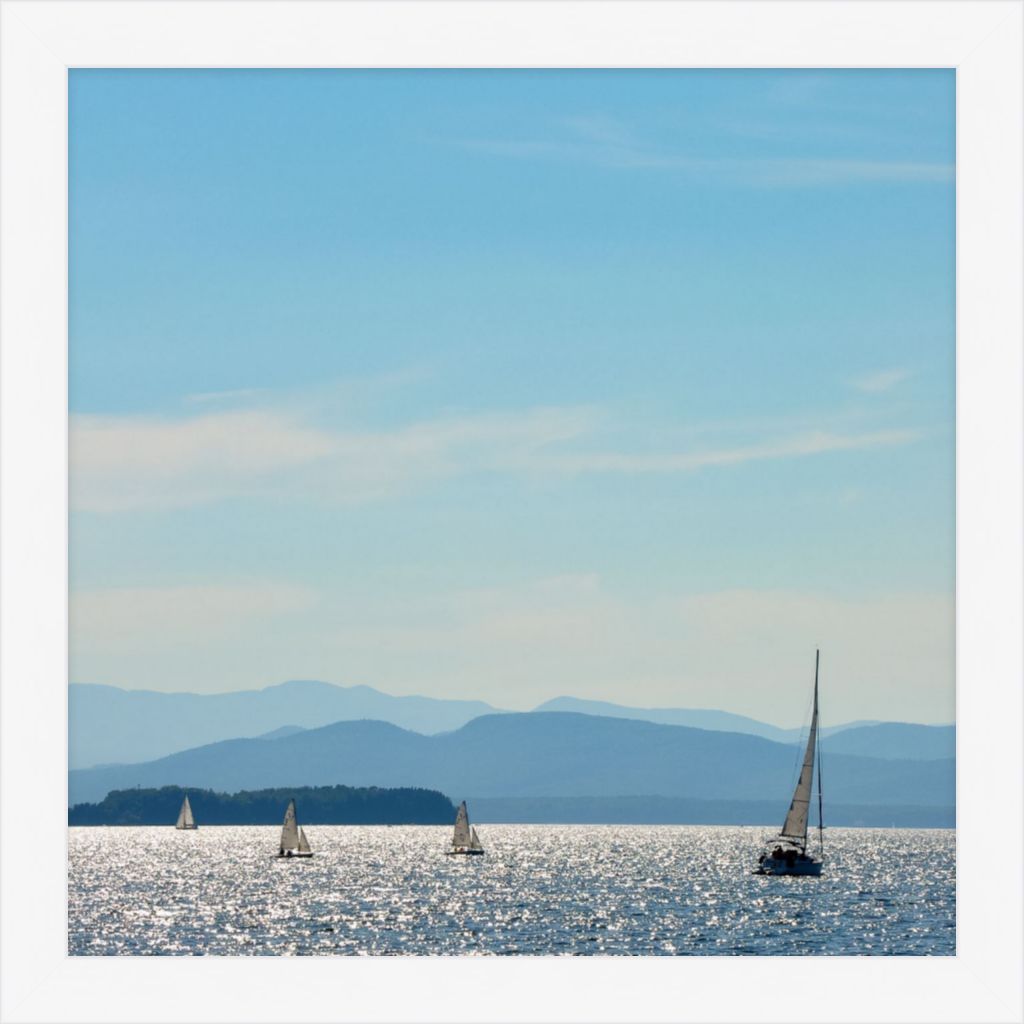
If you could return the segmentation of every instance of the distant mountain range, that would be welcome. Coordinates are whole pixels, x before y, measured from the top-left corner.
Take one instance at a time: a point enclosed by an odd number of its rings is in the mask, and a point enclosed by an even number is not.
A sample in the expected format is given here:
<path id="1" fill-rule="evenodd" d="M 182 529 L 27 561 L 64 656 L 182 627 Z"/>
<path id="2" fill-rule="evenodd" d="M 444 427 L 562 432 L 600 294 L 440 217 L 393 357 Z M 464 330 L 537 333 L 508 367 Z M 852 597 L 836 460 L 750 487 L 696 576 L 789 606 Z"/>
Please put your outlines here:
<path id="1" fill-rule="evenodd" d="M 415 696 L 390 696 L 367 686 L 342 687 L 319 681 L 291 681 L 263 689 L 216 694 L 172 693 L 141 690 L 126 690 L 104 685 L 72 683 L 69 687 L 69 767 L 80 768 L 103 764 L 140 762 L 208 743 L 242 737 L 257 737 L 285 726 L 313 728 L 344 720 L 370 719 L 390 722 L 400 727 L 427 734 L 456 729 L 472 719 L 499 710 L 481 701 L 446 700 Z"/>
<path id="2" fill-rule="evenodd" d="M 174 785 L 213 789 L 222 792 L 303 785 L 412 786 L 436 789 L 451 797 L 603 797 L 658 796 L 715 801 L 769 801 L 783 812 L 793 789 L 796 748 L 755 736 L 618 718 L 559 712 L 483 715 L 452 732 L 427 736 L 378 721 L 347 721 L 269 739 L 234 739 L 201 746 L 144 763 L 72 771 L 69 776 L 69 802 L 101 801 L 109 790 Z M 889 760 L 829 752 L 825 762 L 828 803 L 880 806 L 908 805 L 951 808 L 955 802 L 954 760 Z"/>
<path id="3" fill-rule="evenodd" d="M 606 702 L 564 696 L 545 702 L 533 710 L 541 712 L 562 711 L 601 716 L 635 719 L 663 724 L 680 725 L 708 730 L 750 734 L 780 742 L 795 742 L 801 734 L 801 728 L 785 729 L 741 715 L 715 710 L 668 708 L 638 708 Z M 874 721 L 856 721 L 822 729 L 822 736 L 859 726 L 879 724 Z"/>
<path id="4" fill-rule="evenodd" d="M 955 757 L 955 726 L 929 726 L 906 723 L 876 723 L 863 725 L 853 724 L 833 730 L 823 729 L 822 749 L 827 753 L 840 753 L 866 757 L 899 760 L 934 760 Z M 294 726 L 285 726 L 258 738 L 267 739 L 290 735 L 304 730 Z M 777 742 L 792 743 L 807 735 L 799 730 L 776 730 L 788 738 Z M 614 717 L 609 714 L 597 717 Z M 623 717 L 638 719 L 632 715 Z M 713 729 L 707 731 L 726 731 Z M 628 711 L 639 710 L 624 708 Z"/>
<path id="5" fill-rule="evenodd" d="M 503 712 L 482 701 L 437 699 L 417 696 L 391 696 L 367 686 L 344 687 L 317 681 L 292 681 L 263 689 L 219 694 L 167 693 L 79 683 L 69 686 L 69 765 L 72 769 L 147 761 L 194 747 L 241 737 L 277 738 L 300 729 L 313 729 L 341 721 L 375 720 L 427 735 L 459 729 L 480 716 Z M 898 723 L 854 722 L 823 729 L 829 751 L 867 756 L 910 759 L 952 757 L 956 746 L 953 726 L 922 726 Z M 714 710 L 661 708 L 646 709 L 561 696 L 536 708 L 537 713 L 561 711 L 758 736 L 782 743 L 795 743 L 799 729 L 784 729 L 740 715 Z M 838 733 L 847 737 L 838 746 Z"/>
<path id="6" fill-rule="evenodd" d="M 935 759 L 955 757 L 955 726 L 859 720 L 821 728 L 823 747 L 826 751 L 890 759 Z M 680 725 L 709 730 L 749 734 L 784 743 L 797 743 L 807 732 L 800 728 L 785 729 L 744 716 L 716 710 L 664 708 L 636 708 L 607 702 L 560 697 L 539 706 L 535 711 L 566 711 L 594 715 L 644 720 L 664 724 Z"/>
<path id="7" fill-rule="evenodd" d="M 930 726 L 905 723 L 878 723 L 869 725 L 848 728 L 838 732 L 823 730 L 822 750 L 828 754 L 844 754 L 885 759 L 926 760 L 953 759 L 956 755 L 956 731 L 954 726 Z"/>

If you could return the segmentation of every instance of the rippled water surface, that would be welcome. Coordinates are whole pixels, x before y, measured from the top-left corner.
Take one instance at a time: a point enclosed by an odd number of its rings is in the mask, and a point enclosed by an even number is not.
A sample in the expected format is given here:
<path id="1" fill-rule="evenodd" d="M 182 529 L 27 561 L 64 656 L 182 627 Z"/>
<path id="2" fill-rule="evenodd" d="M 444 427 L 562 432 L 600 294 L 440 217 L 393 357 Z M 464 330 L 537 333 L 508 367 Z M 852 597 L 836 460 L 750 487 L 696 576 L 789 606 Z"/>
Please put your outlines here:
<path id="1" fill-rule="evenodd" d="M 955 839 L 952 830 L 829 829 L 822 878 L 770 878 L 751 874 L 766 829 L 729 827 L 480 825 L 486 857 L 444 857 L 450 827 L 305 827 L 316 855 L 309 861 L 274 861 L 279 827 L 204 827 L 193 833 L 166 828 L 69 828 L 69 953 L 73 954 L 851 954 L 953 954 L 955 950 Z"/>

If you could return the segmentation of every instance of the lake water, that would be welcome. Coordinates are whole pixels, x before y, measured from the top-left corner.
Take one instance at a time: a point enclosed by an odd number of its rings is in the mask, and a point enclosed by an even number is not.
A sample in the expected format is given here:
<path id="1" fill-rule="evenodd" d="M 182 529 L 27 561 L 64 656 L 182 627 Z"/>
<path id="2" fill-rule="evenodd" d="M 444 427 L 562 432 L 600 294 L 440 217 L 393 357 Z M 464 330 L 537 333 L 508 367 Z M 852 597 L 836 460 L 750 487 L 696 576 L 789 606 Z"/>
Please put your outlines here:
<path id="1" fill-rule="evenodd" d="M 826 833 L 826 866 L 821 878 L 770 878 L 751 874 L 768 829 L 731 827 L 483 825 L 479 827 L 486 857 L 444 857 L 451 827 L 317 826 L 305 827 L 316 856 L 306 861 L 275 861 L 280 827 L 206 827 L 190 833 L 167 827 L 69 828 L 69 952 L 73 955 L 151 954 L 278 955 L 315 954 L 639 954 L 643 955 L 830 954 L 955 954 L 955 833 L 950 830 L 829 829 Z"/>

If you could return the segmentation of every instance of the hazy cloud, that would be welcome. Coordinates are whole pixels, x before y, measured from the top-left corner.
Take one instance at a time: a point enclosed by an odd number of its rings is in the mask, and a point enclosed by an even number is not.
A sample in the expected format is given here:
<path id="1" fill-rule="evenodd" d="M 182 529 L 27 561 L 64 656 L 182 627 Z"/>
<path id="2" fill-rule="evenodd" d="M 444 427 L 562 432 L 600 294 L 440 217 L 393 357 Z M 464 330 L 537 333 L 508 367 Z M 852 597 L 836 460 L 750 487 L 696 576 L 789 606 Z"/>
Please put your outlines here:
<path id="1" fill-rule="evenodd" d="M 910 372 L 904 369 L 894 368 L 879 371 L 856 378 L 850 382 L 852 387 L 859 391 L 866 393 L 878 393 L 890 390 L 910 376 Z"/>
<path id="2" fill-rule="evenodd" d="M 605 167 L 673 172 L 694 180 L 745 186 L 790 187 L 899 182 L 948 183 L 955 179 L 955 169 L 952 164 L 935 162 L 831 158 L 810 155 L 779 157 L 732 157 L 683 152 L 660 148 L 635 138 L 627 127 L 609 117 L 589 116 L 563 121 L 564 132 L 555 138 L 487 139 L 463 140 L 462 145 L 481 152 L 523 160 L 555 160 L 587 163 Z"/>
<path id="3" fill-rule="evenodd" d="M 765 460 L 802 457 L 907 444 L 919 436 L 910 430 L 855 432 L 806 431 L 755 443 L 639 451 L 597 450 L 597 411 L 583 407 L 551 407 L 508 412 L 444 417 L 382 431 L 355 431 L 311 425 L 294 413 L 260 410 L 227 411 L 182 418 L 76 416 L 71 421 L 71 491 L 73 508 L 96 512 L 196 505 L 237 497 L 285 498 L 333 503 L 364 502 L 408 493 L 435 481 L 478 472 L 569 475 L 601 473 L 677 473 Z"/>
<path id="4" fill-rule="evenodd" d="M 237 644 L 248 631 L 265 627 L 268 622 L 282 615 L 309 610 L 314 601 L 314 593 L 309 588 L 283 583 L 257 581 L 243 584 L 219 584 L 102 588 L 73 592 L 70 601 L 70 623 L 75 659 L 139 653 L 148 655 L 170 647 L 187 649 L 226 642 Z"/>
<path id="5" fill-rule="evenodd" d="M 920 435 L 914 431 L 895 430 L 843 435 L 825 432 L 815 432 L 762 444 L 676 453 L 646 454 L 584 453 L 565 456 L 546 456 L 543 462 L 551 468 L 569 472 L 663 473 L 694 471 L 705 467 L 733 465 L 756 461 L 816 455 L 832 452 L 866 449 L 907 444 L 917 440 Z"/>
<path id="6" fill-rule="evenodd" d="M 137 508 L 188 506 L 239 496 L 292 497 L 339 502 L 363 501 L 401 493 L 430 481 L 472 471 L 501 469 L 526 464 L 537 449 L 581 435 L 593 416 L 585 409 L 538 408 L 515 413 L 440 418 L 387 431 L 360 431 L 329 429 L 304 423 L 298 416 L 275 411 L 232 411 L 173 420 L 153 417 L 73 417 L 71 427 L 71 491 L 73 507 L 100 513 Z"/>
<path id="7" fill-rule="evenodd" d="M 263 389 L 255 388 L 247 389 L 233 389 L 221 391 L 205 392 L 199 392 L 185 395 L 183 401 L 187 404 L 206 404 L 231 403 L 248 400 L 265 393 Z"/>
<path id="8" fill-rule="evenodd" d="M 107 511 L 154 506 L 177 506 L 197 504 L 258 490 L 277 474 L 324 459 L 333 449 L 333 439 L 326 433 L 300 424 L 279 414 L 259 411 L 211 413 L 177 420 L 152 417 L 72 416 L 70 436 L 71 499 L 73 507 L 95 511 Z"/>
<path id="9" fill-rule="evenodd" d="M 74 678 L 161 689 L 191 689 L 209 692 L 263 686 L 289 678 L 318 678 L 343 684 L 366 683 L 389 692 L 483 699 L 503 708 L 527 709 L 562 694 L 645 706 L 718 707 L 790 727 L 806 719 L 816 645 L 822 649 L 822 709 L 828 723 L 883 716 L 890 720 L 954 720 L 953 645 L 955 633 L 953 595 L 925 590 L 848 597 L 822 591 L 773 589 L 661 593 L 641 598 L 618 591 L 594 572 L 535 577 L 495 586 L 382 594 L 356 586 L 330 596 L 282 583 L 101 589 L 75 593 L 70 606 Z"/>
<path id="10" fill-rule="evenodd" d="M 515 584 L 420 596 L 406 607 L 352 605 L 321 648 L 321 669 L 364 680 L 394 692 L 428 692 L 449 697 L 477 697 L 501 706 L 525 709 L 562 694 L 647 706 L 718 707 L 787 726 L 799 725 L 809 704 L 815 646 L 822 647 L 822 702 L 830 722 L 877 717 L 882 707 L 888 719 L 921 721 L 924 708 L 933 721 L 953 721 L 953 597 L 928 591 L 842 597 L 824 591 L 738 590 L 653 595 L 641 600 L 617 592 L 593 572 L 530 579 Z"/>

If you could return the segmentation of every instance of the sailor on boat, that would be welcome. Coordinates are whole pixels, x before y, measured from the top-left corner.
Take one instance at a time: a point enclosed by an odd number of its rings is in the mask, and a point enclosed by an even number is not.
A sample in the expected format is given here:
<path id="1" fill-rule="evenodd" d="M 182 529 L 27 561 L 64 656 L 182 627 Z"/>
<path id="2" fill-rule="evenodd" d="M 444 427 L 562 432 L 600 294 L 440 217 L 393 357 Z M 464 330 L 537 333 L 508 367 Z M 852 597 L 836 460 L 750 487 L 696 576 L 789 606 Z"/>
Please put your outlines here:
<path id="1" fill-rule="evenodd" d="M 461 802 L 458 810 L 450 849 L 446 850 L 446 855 L 484 855 L 484 850 L 474 827 L 469 826 L 468 814 L 465 801 Z"/>
<path id="2" fill-rule="evenodd" d="M 820 876 L 823 862 L 823 830 L 820 751 L 818 737 L 818 672 L 820 652 L 816 651 L 814 695 L 810 730 L 799 777 L 791 804 L 779 836 L 771 841 L 759 858 L 755 874 L 772 875 L 799 875 Z M 819 855 L 817 859 L 807 851 L 807 832 L 816 754 L 818 762 L 818 795 Z"/>

